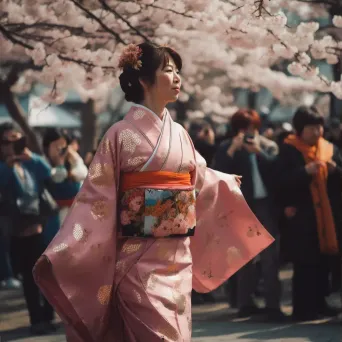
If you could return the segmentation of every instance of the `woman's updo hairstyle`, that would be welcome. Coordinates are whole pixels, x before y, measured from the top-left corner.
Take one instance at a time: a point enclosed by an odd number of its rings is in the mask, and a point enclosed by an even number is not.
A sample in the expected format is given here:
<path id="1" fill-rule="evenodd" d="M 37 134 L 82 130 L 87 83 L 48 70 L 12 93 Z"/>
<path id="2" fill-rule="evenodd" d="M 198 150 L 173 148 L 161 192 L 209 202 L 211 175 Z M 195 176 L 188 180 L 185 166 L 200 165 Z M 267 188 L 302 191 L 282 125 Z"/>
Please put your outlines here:
<path id="1" fill-rule="evenodd" d="M 131 44 L 125 48 L 120 58 L 119 67 L 123 70 L 119 78 L 121 87 L 125 95 L 125 100 L 139 104 L 144 100 L 144 91 L 142 86 L 139 81 L 139 79 L 144 81 L 151 85 L 155 84 L 156 72 L 161 65 L 163 69 L 168 64 L 170 56 L 180 72 L 182 65 L 182 60 L 179 54 L 169 47 L 160 47 L 147 42 L 137 45 Z"/>

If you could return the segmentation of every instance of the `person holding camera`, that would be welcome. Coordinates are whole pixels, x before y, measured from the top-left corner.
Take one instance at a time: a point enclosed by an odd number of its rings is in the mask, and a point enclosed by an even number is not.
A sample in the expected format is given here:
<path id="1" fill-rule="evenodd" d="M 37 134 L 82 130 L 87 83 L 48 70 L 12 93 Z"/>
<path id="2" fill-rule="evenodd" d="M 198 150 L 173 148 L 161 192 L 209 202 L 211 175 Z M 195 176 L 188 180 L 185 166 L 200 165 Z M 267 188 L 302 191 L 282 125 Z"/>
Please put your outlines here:
<path id="1" fill-rule="evenodd" d="M 276 143 L 260 135 L 259 130 L 261 123 L 260 117 L 256 111 L 241 109 L 231 117 L 232 138 L 225 141 L 221 144 L 213 160 L 212 167 L 220 172 L 238 174 L 242 176 L 241 190 L 247 202 L 256 216 L 265 227 L 274 237 L 278 237 L 278 230 L 272 198 L 273 192 L 271 181 L 272 175 L 272 166 L 278 152 L 278 147 Z M 280 309 L 280 287 L 277 242 L 272 245 L 260 254 L 261 275 L 264 281 L 264 296 L 266 304 L 266 309 L 259 309 L 253 301 L 253 295 L 256 291 L 257 286 L 256 265 L 256 260 L 252 260 L 237 273 L 236 278 L 237 305 L 240 317 L 248 317 L 255 314 L 264 314 L 268 320 L 283 320 L 285 317 Z"/>
<path id="2" fill-rule="evenodd" d="M 25 136 L 9 122 L 0 127 L 1 135 L 0 143 L 2 159 L 0 163 L 0 190 L 6 200 L 8 216 L 11 222 L 11 253 L 13 261 L 22 277 L 24 294 L 29 313 L 31 326 L 31 334 L 44 334 L 54 330 L 52 322 L 54 318 L 53 308 L 46 300 L 42 301 L 41 293 L 34 281 L 32 273 L 33 266 L 46 247 L 42 235 L 44 221 L 41 203 L 41 199 L 46 183 L 51 177 L 51 169 L 42 157 L 30 151 L 27 145 Z"/>
<path id="3" fill-rule="evenodd" d="M 50 182 L 48 188 L 51 194 L 59 206 L 59 213 L 50 218 L 44 228 L 44 237 L 47 244 L 49 244 L 59 229 L 73 202 L 75 197 L 80 190 L 82 182 L 87 176 L 88 170 L 83 161 L 83 160 L 74 148 L 73 139 L 65 132 L 59 129 L 51 128 L 46 131 L 43 138 L 43 142 L 44 152 L 50 164 L 53 168 L 53 173 L 58 171 L 60 177 L 55 177 L 53 182 Z"/>

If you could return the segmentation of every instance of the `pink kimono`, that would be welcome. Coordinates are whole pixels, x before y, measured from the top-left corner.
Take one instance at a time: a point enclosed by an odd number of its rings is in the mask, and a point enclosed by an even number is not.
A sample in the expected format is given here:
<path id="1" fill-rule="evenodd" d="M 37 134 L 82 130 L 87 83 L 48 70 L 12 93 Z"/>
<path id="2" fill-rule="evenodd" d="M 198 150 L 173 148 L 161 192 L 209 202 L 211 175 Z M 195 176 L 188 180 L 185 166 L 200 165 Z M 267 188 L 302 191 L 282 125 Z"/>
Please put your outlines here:
<path id="1" fill-rule="evenodd" d="M 191 288 L 199 292 L 208 292 L 218 287 L 240 268 L 273 242 L 273 239 L 261 225 L 248 207 L 233 176 L 214 171 L 206 167 L 204 159 L 195 151 L 188 135 L 181 125 L 174 122 L 166 109 L 162 120 L 146 108 L 138 105 L 133 107 L 122 121 L 115 124 L 106 134 L 90 167 L 88 176 L 59 232 L 35 266 L 34 275 L 37 283 L 48 300 L 54 307 L 66 326 L 68 342 L 153 342 L 162 341 L 191 342 Z M 163 238 L 119 237 L 118 209 L 120 178 L 122 173 L 160 170 L 181 173 L 190 172 L 192 181 L 198 193 L 196 201 L 196 216 L 197 222 L 194 236 Z"/>

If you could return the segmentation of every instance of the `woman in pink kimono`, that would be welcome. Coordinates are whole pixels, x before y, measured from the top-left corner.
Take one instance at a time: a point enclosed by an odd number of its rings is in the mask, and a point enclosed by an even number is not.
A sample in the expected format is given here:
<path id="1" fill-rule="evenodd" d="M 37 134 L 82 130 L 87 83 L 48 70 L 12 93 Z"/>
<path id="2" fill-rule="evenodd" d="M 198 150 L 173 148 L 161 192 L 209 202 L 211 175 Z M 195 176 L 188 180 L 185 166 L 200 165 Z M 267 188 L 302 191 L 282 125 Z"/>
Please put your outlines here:
<path id="1" fill-rule="evenodd" d="M 191 338 L 191 288 L 199 292 L 209 292 L 216 288 L 246 263 L 270 244 L 274 240 L 259 223 L 246 204 L 239 188 L 238 177 L 217 172 L 207 168 L 203 159 L 194 149 L 187 132 L 171 118 L 165 105 L 177 100 L 181 86 L 180 72 L 182 65 L 181 57 L 173 50 L 167 47 L 157 47 L 145 43 L 128 46 L 121 57 L 119 65 L 123 71 L 120 77 L 120 83 L 127 100 L 135 103 L 122 121 L 117 123 L 110 128 L 101 143 L 90 167 L 88 176 L 59 232 L 35 266 L 34 273 L 36 281 L 65 324 L 68 341 L 77 342 L 189 342 Z"/>

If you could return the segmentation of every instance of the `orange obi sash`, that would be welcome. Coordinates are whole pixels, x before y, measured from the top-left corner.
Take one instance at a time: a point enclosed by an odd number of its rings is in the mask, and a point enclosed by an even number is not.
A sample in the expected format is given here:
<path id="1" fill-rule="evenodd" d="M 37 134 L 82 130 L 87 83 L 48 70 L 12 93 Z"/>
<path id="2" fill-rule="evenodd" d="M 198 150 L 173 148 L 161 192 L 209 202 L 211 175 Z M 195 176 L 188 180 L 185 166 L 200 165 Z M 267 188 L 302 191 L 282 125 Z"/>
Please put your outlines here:
<path id="1" fill-rule="evenodd" d="M 191 177 L 189 173 L 177 173 L 165 171 L 148 171 L 146 172 L 141 172 L 123 173 L 121 177 L 120 184 L 120 188 L 122 192 L 124 192 L 136 188 L 147 188 L 145 187 L 162 189 L 175 188 L 183 189 L 185 188 L 189 188 L 192 186 L 191 181 Z"/>
<path id="2" fill-rule="evenodd" d="M 196 224 L 196 197 L 195 192 L 191 183 L 191 177 L 189 173 L 176 173 L 164 171 L 142 172 L 124 173 L 121 178 L 121 196 L 119 204 L 119 219 L 121 236 L 128 237 L 166 237 L 193 236 Z"/>
<path id="3" fill-rule="evenodd" d="M 72 199 L 68 199 L 56 200 L 56 202 L 60 208 L 71 207 L 74 201 L 74 198 L 70 198 Z"/>

